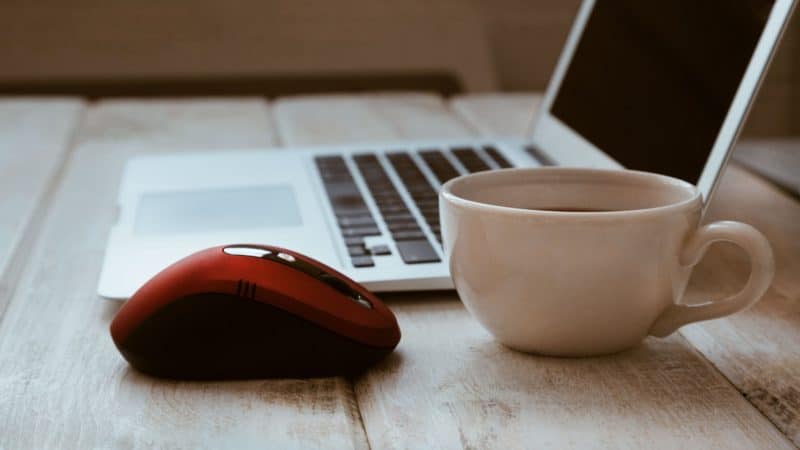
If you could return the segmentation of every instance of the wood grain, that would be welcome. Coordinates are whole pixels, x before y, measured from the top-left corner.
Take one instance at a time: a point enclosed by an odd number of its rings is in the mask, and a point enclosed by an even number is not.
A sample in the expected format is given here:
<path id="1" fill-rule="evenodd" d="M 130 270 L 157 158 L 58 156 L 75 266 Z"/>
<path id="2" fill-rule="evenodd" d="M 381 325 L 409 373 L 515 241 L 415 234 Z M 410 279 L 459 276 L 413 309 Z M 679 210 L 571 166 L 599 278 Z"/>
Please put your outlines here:
<path id="1" fill-rule="evenodd" d="M 609 357 L 577 359 L 548 358 L 518 353 L 499 345 L 471 318 L 458 301 L 447 295 L 426 297 L 394 296 L 389 299 L 403 329 L 403 339 L 394 357 L 356 382 L 356 393 L 372 448 L 744 448 L 792 448 L 778 431 L 678 335 L 664 340 L 650 339 L 634 350 Z"/>
<path id="2" fill-rule="evenodd" d="M 782 139 L 767 139 L 763 140 L 749 139 L 739 144 L 733 156 L 735 161 L 744 167 L 749 169 L 756 174 L 762 174 L 772 182 L 782 187 L 789 193 L 796 196 L 800 196 L 800 178 L 798 174 L 800 170 L 800 138 L 786 138 Z"/>
<path id="3" fill-rule="evenodd" d="M 652 448 L 705 447 L 734 448 L 792 448 L 791 444 L 679 335 L 664 340 L 650 339 L 633 351 L 605 358 L 573 359 L 546 358 L 517 353 L 500 346 L 469 316 L 453 293 L 392 295 L 385 297 L 397 315 L 404 335 L 396 354 L 356 381 L 355 390 L 370 444 L 374 448 L 530 448 L 545 447 Z M 276 119 L 292 123 L 292 133 L 285 136 L 287 144 L 319 142 L 317 120 L 304 121 L 302 113 L 285 118 L 279 108 Z M 394 125 L 380 121 L 383 115 L 375 111 L 370 122 L 351 123 L 359 130 L 345 128 L 346 122 L 324 130 L 325 140 L 341 142 L 375 124 L 376 136 Z M 493 103 L 479 99 L 484 113 L 475 117 L 509 117 L 502 101 L 493 109 Z M 305 108 L 312 109 L 313 99 L 306 99 Z M 405 138 L 417 139 L 418 135 L 407 131 Z M 509 133 L 508 127 L 487 134 Z M 423 111 L 419 111 L 418 123 L 424 123 Z"/>
<path id="4" fill-rule="evenodd" d="M 95 293 L 106 237 L 114 219 L 114 208 L 120 172 L 126 157 L 164 145 L 182 149 L 219 149 L 244 145 L 268 146 L 274 142 L 267 107 L 258 100 L 144 103 L 106 102 L 91 108 L 78 138 L 79 144 L 69 160 L 31 254 L 0 327 L 0 448 L 367 448 L 367 444 L 350 383 L 342 379 L 289 380 L 216 383 L 167 382 L 144 376 L 130 369 L 114 347 L 107 328 L 120 303 L 99 299 Z"/>
<path id="5" fill-rule="evenodd" d="M 256 98 L 243 98 L 238 100 L 222 99 L 179 99 L 153 100 L 137 99 L 102 101 L 95 103 L 77 139 L 77 145 L 108 146 L 114 149 L 130 149 L 145 152 L 186 149 L 191 150 L 225 150 L 231 148 L 251 147 L 277 144 L 279 140 L 271 111 L 263 100 Z"/>
<path id="6" fill-rule="evenodd" d="M 82 117 L 84 106 L 82 100 L 65 98 L 40 99 L 26 98 L 5 98 L 0 100 L 0 318 L 20 270 L 24 263 L 24 252 L 14 255 L 17 249 L 24 246 L 25 239 L 32 239 L 35 235 L 38 216 L 42 215 L 46 207 L 42 202 L 68 150 L 72 136 Z M 8 267 L 12 259 L 16 259 L 16 265 Z"/>
<path id="7" fill-rule="evenodd" d="M 800 446 L 800 348 L 796 345 L 800 338 L 800 204 L 767 181 L 735 166 L 727 168 L 718 194 L 711 203 L 707 220 L 731 219 L 750 223 L 764 233 L 771 242 L 776 260 L 776 275 L 771 288 L 760 302 L 750 310 L 726 318 L 685 327 L 680 332 L 733 383 L 744 395 L 797 445 Z M 721 246 L 711 250 L 696 272 L 688 294 L 691 302 L 732 294 L 742 286 L 749 272 L 749 263 L 744 253 L 732 246 Z"/>
<path id="8" fill-rule="evenodd" d="M 435 95 L 423 93 L 381 94 L 288 97 L 277 100 L 274 107 L 278 128 L 285 142 L 297 146 L 327 145 L 382 142 L 406 139 L 411 136 L 417 139 L 433 139 L 462 138 L 474 135 L 474 131 L 448 109 L 442 99 Z"/>
<path id="9" fill-rule="evenodd" d="M 530 131 L 533 120 L 542 98 L 541 93 L 488 93 L 486 94 L 471 94 L 453 97 L 449 103 L 454 112 L 461 117 L 482 135 L 501 138 L 525 138 Z M 497 110 L 502 110 L 503 114 L 497 114 Z"/>

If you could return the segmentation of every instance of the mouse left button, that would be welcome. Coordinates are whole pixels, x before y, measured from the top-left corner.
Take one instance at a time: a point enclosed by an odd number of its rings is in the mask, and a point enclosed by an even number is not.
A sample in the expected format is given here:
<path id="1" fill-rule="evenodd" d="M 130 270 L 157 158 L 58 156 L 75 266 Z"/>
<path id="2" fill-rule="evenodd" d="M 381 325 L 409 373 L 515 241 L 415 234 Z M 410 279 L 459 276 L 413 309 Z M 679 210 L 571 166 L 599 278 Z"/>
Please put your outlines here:
<path id="1" fill-rule="evenodd" d="M 230 255 L 241 256 L 249 256 L 259 258 L 261 258 L 271 253 L 271 251 L 265 249 L 253 247 L 243 246 L 231 246 L 223 248 L 223 252 Z"/>

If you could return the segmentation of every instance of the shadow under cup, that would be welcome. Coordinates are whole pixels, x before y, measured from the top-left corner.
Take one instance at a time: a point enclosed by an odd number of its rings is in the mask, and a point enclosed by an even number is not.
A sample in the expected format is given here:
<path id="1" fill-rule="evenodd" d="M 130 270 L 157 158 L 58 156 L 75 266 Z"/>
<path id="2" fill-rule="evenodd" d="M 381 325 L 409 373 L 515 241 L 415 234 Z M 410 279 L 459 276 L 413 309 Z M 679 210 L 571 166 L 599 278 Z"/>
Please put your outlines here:
<path id="1" fill-rule="evenodd" d="M 444 185 L 439 199 L 445 255 L 457 290 L 468 311 L 504 345 L 527 352 L 571 356 L 611 353 L 630 348 L 647 336 L 658 317 L 681 298 L 692 269 L 678 261 L 685 241 L 698 227 L 702 208 L 702 197 L 693 185 L 674 178 L 636 171 L 556 168 L 534 168 L 485 172 L 453 179 Z"/>

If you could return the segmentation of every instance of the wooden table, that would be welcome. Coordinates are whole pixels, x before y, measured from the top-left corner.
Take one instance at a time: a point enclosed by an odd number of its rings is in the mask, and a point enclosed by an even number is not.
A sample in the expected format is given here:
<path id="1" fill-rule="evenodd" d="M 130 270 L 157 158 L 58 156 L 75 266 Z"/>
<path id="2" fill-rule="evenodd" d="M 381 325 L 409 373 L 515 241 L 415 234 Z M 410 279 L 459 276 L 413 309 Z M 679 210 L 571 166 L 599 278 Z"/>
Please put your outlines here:
<path id="1" fill-rule="evenodd" d="M 398 317 L 404 337 L 394 355 L 358 379 L 275 380 L 209 383 L 160 381 L 130 370 L 112 344 L 107 328 L 120 304 L 98 298 L 95 290 L 107 235 L 115 217 L 115 199 L 121 169 L 127 157 L 164 148 L 175 150 L 221 150 L 234 147 L 353 143 L 391 139 L 522 135 L 538 98 L 532 95 L 473 95 L 446 101 L 428 94 L 376 94 L 372 95 L 289 98 L 270 103 L 257 99 L 135 100 L 88 103 L 75 99 L 0 99 L 0 448 L 411 448 L 793 448 L 800 439 L 800 205 L 767 182 L 735 166 L 729 167 L 709 213 L 711 219 L 728 218 L 752 223 L 770 237 L 777 259 L 777 276 L 765 299 L 749 311 L 724 319 L 689 326 L 667 339 L 649 338 L 636 349 L 610 357 L 574 359 L 540 357 L 513 352 L 497 344 L 466 312 L 453 292 L 385 295 Z M 692 301 L 736 291 L 748 274 L 747 260 L 739 250 L 723 245 L 713 249 L 695 272 L 690 291 Z"/>

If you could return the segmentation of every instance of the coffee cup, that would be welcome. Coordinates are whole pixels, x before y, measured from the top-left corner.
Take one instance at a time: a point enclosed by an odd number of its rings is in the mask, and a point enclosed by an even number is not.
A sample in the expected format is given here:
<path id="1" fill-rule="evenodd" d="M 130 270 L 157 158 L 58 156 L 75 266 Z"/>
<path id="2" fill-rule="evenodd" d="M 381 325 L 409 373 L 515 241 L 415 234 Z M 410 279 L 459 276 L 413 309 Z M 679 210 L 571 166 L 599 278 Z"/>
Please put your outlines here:
<path id="1" fill-rule="evenodd" d="M 564 168 L 528 168 L 481 172 L 449 180 L 440 191 L 440 209 L 444 250 L 454 284 L 466 308 L 501 344 L 525 352 L 564 356 L 583 356 L 613 353 L 633 347 L 649 335 L 663 338 L 687 323 L 726 316 L 755 304 L 769 287 L 774 273 L 773 255 L 767 239 L 751 225 L 727 220 L 700 226 L 703 200 L 695 185 L 663 175 L 635 171 Z M 693 268 L 701 259 L 711 243 L 725 240 L 741 247 L 750 257 L 751 273 L 742 290 L 730 297 L 691 305 L 681 302 Z"/>

